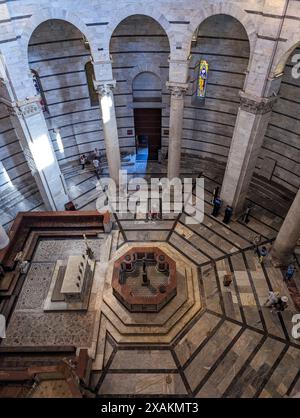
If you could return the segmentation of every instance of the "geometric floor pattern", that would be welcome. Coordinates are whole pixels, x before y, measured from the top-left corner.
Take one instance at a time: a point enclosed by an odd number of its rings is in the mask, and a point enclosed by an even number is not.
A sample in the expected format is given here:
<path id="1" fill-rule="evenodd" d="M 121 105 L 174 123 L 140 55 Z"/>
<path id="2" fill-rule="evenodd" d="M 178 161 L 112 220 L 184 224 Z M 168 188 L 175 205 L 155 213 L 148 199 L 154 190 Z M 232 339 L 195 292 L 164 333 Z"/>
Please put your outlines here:
<path id="1" fill-rule="evenodd" d="M 267 262 L 263 269 L 250 249 L 225 258 L 214 266 L 206 265 L 200 268 L 199 283 L 201 290 L 204 307 L 192 320 L 169 346 L 164 345 L 150 346 L 146 344 L 137 346 L 127 345 L 118 345 L 111 336 L 107 335 L 104 368 L 96 384 L 97 393 L 102 396 L 146 396 L 233 397 L 275 397 L 290 396 L 299 391 L 300 363 L 300 341 L 291 337 L 291 316 L 295 313 L 292 307 L 282 313 L 272 313 L 269 308 L 263 306 L 269 288 L 278 289 L 282 281 Z M 234 274 L 234 283 L 228 288 L 223 286 L 222 275 L 229 267 Z"/>
<path id="2" fill-rule="evenodd" d="M 185 226 L 183 213 L 176 222 L 161 221 L 160 229 L 139 219 L 121 219 L 120 223 L 124 235 L 129 242 L 160 239 L 167 242 L 197 267 L 199 286 L 203 307 L 182 330 L 170 344 L 120 344 L 107 332 L 103 369 L 101 373 L 95 373 L 93 379 L 95 389 L 99 396 L 162 397 L 191 397 L 258 398 L 293 396 L 300 391 L 300 341 L 292 338 L 292 318 L 297 311 L 290 297 L 288 309 L 281 313 L 273 313 L 264 305 L 270 290 L 279 291 L 281 295 L 289 295 L 281 270 L 274 268 L 268 258 L 261 266 L 253 250 L 253 238 L 259 234 L 268 248 L 276 236 L 283 219 L 283 214 L 270 212 L 265 206 L 256 206 L 247 225 L 238 220 L 225 226 L 221 218 L 211 217 L 211 192 L 216 182 L 206 178 L 205 205 L 205 218 L 201 225 Z M 223 275 L 232 272 L 233 281 L 229 288 L 223 285 Z M 300 293 L 300 276 L 298 271 L 295 281 Z"/>
<path id="3" fill-rule="evenodd" d="M 101 358 L 101 368 L 94 367 L 91 383 L 92 389 L 101 397 L 220 397 L 277 397 L 294 396 L 300 392 L 300 340 L 292 337 L 292 317 L 298 311 L 290 296 L 288 309 L 281 313 L 272 313 L 264 304 L 271 289 L 289 296 L 289 292 L 283 280 L 283 272 L 273 267 L 268 257 L 262 266 L 253 251 L 253 240 L 258 234 L 267 247 L 271 245 L 279 230 L 290 204 L 275 188 L 273 197 L 271 184 L 266 191 L 259 179 L 253 180 L 247 199 L 248 203 L 255 204 L 248 225 L 238 219 L 225 226 L 221 217 L 215 218 L 211 215 L 212 190 L 222 183 L 223 169 L 212 168 L 208 164 L 199 165 L 199 174 L 203 169 L 205 180 L 205 214 L 203 222 L 197 225 L 185 225 L 185 213 L 175 218 L 165 216 L 162 221 L 148 222 L 142 217 L 125 215 L 118 217 L 119 235 L 115 250 L 144 241 L 151 243 L 155 242 L 167 245 L 185 259 L 196 272 L 197 290 L 201 306 L 169 341 L 123 339 L 109 330 L 109 311 L 104 309 L 99 323 L 105 332 L 99 334 L 97 355 Z M 79 209 L 87 210 L 95 208 L 95 176 L 87 172 L 80 172 L 67 180 L 69 188 L 73 181 L 72 196 Z M 19 311 L 34 315 L 41 310 L 41 303 L 44 296 L 40 281 L 49 274 L 45 272 L 45 276 L 35 277 L 36 298 L 32 306 L 26 306 L 27 298 L 20 298 L 17 306 Z M 43 261 L 50 272 L 57 257 L 52 251 L 47 254 L 47 245 L 36 254 L 36 268 Z M 145 177 L 159 177 L 165 173 L 166 165 L 153 165 Z M 230 272 L 234 280 L 228 288 L 223 285 L 223 275 Z M 294 282 L 296 290 L 300 293 L 299 262 Z M 182 167 L 182 173 L 191 174 L 190 163 Z M 130 175 L 138 174 L 138 163 Z M 109 296 L 105 295 L 104 301 L 109 308 Z"/>
<path id="4" fill-rule="evenodd" d="M 127 343 L 136 345 L 143 344 L 171 344 L 172 342 L 182 330 L 202 309 L 201 294 L 199 287 L 197 268 L 168 244 L 163 243 L 153 244 L 162 251 L 176 263 L 177 288 L 177 294 L 158 312 L 129 312 L 119 301 L 113 294 L 111 286 L 111 279 L 113 271 L 114 260 L 123 256 L 134 244 L 125 244 L 118 250 L 109 264 L 103 295 L 103 301 L 101 307 L 101 311 L 106 323 L 102 325 L 101 334 L 109 333 L 119 344 L 125 344 Z M 152 247 L 153 243 L 144 243 L 143 247 Z M 153 281 L 149 274 L 150 282 Z M 105 352 L 102 348 L 101 352 Z"/>

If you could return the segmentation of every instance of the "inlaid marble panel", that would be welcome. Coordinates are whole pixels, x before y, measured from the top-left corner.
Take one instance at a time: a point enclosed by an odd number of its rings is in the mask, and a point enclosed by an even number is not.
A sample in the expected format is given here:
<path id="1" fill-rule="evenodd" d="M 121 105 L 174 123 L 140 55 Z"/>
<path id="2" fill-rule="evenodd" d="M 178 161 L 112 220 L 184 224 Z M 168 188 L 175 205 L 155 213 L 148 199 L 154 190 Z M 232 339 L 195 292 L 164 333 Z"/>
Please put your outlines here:
<path id="1" fill-rule="evenodd" d="M 81 312 L 64 313 L 66 312 L 58 313 L 28 312 L 26 313 L 19 311 L 15 311 L 8 327 L 6 340 L 2 344 L 6 346 L 49 346 L 72 345 L 76 347 L 85 347 L 91 344 L 94 319 L 95 319 L 95 312 L 79 313 Z"/>
<path id="2" fill-rule="evenodd" d="M 59 259 L 66 259 L 72 255 L 80 255 L 85 252 L 86 248 L 83 238 L 81 239 L 61 239 L 41 240 L 35 253 L 33 259 L 36 263 L 41 261 L 46 262 L 56 261 Z M 102 239 L 88 239 L 88 244 L 92 249 L 95 255 L 96 260 L 99 260 L 99 256 L 101 243 Z"/>

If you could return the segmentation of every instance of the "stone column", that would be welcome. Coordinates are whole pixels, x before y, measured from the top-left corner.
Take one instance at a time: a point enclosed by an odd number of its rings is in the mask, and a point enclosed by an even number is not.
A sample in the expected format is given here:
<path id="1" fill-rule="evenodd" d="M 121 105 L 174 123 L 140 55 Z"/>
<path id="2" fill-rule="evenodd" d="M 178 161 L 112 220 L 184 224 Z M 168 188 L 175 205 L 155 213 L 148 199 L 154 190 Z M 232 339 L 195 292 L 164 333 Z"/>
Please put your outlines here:
<path id="1" fill-rule="evenodd" d="M 115 181 L 116 185 L 120 184 L 119 183 L 119 171 L 121 167 L 120 150 L 119 146 L 118 133 L 115 110 L 113 93 L 112 91 L 116 84 L 115 80 L 109 81 L 95 81 L 94 83 L 99 95 L 100 106 L 102 113 L 102 120 L 104 137 L 110 177 Z"/>
<path id="2" fill-rule="evenodd" d="M 275 264 L 287 264 L 291 261 L 294 250 L 300 237 L 300 188 L 297 194 L 291 207 L 279 232 L 271 251 L 272 257 Z"/>
<path id="3" fill-rule="evenodd" d="M 184 109 L 184 102 L 185 94 L 188 88 L 188 84 L 184 83 L 179 84 L 177 83 L 168 82 L 167 85 L 171 93 L 170 112 L 170 119 L 169 126 L 170 124 L 169 135 L 168 164 L 168 177 L 171 181 L 174 177 L 175 178 L 180 176 L 181 148 L 182 136 L 183 123 Z"/>
<path id="4" fill-rule="evenodd" d="M 64 210 L 64 205 L 68 202 L 69 198 L 66 190 L 66 186 L 52 146 L 52 143 L 39 101 L 39 97 L 35 97 L 21 101 L 13 102 L 7 105 L 10 115 L 11 120 L 20 143 L 31 172 L 35 179 L 39 190 L 47 209 L 55 211 Z"/>
<path id="5" fill-rule="evenodd" d="M 264 98 L 248 95 L 241 91 L 241 102 L 237 118 L 229 154 L 221 192 L 221 198 L 225 204 L 232 206 L 234 210 L 234 215 L 237 216 L 243 211 L 246 197 L 252 176 L 255 169 L 256 162 L 268 125 L 272 112 L 272 108 L 275 98 Z"/>
<path id="6" fill-rule="evenodd" d="M 0 225 L 0 250 L 6 248 L 9 243 L 9 238 L 4 229 L 2 225 Z"/>

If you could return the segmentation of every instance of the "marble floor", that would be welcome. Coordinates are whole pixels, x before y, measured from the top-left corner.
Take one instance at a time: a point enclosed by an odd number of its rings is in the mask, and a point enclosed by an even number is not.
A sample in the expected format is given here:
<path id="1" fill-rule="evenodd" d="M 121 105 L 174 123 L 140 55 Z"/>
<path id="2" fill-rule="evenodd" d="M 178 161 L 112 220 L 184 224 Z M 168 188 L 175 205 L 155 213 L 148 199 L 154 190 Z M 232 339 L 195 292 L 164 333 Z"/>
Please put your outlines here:
<path id="1" fill-rule="evenodd" d="M 280 223 L 287 212 L 293 198 L 287 190 L 280 191 L 277 187 L 255 177 L 252 180 L 249 192 L 247 198 L 249 203 L 256 205 L 255 211 L 260 212 L 260 216 L 266 215 L 267 219 L 271 214 L 275 215 L 273 221 Z M 62 172 L 65 178 L 70 197 L 74 202 L 79 210 L 84 210 L 95 209 L 95 203 L 99 194 L 97 190 L 97 179 L 92 168 L 87 166 L 83 171 L 78 163 L 74 161 L 63 167 Z M 0 197 L 0 215 L 1 223 L 7 231 L 9 229 L 18 212 L 23 211 L 41 211 L 45 210 L 45 206 L 39 193 L 37 187 L 29 186 L 19 190 L 13 187 L 8 188 Z M 207 188 L 211 189 L 217 185 L 221 185 L 225 170 L 224 166 L 206 160 L 194 159 L 189 156 L 184 156 L 182 160 L 181 172 L 182 177 L 196 176 L 203 172 L 205 176 L 205 183 Z M 167 162 L 159 164 L 155 162 L 137 161 L 133 155 L 122 155 L 122 168 L 127 170 L 129 180 L 133 177 L 141 177 L 148 180 L 154 177 L 166 176 L 167 170 Z M 129 223 L 124 225 L 129 230 L 134 228 L 132 224 L 133 219 L 126 219 Z M 171 223 L 160 224 L 160 230 L 169 229 Z M 108 176 L 108 167 L 104 166 L 102 176 Z M 274 198 L 276 198 L 276 206 L 274 207 Z M 130 231 L 127 232 L 131 235 Z"/>
<path id="2" fill-rule="evenodd" d="M 183 268 L 180 298 L 171 302 L 178 318 L 172 322 L 168 315 L 168 306 L 159 318 L 149 316 L 132 318 L 124 314 L 116 304 L 113 313 L 108 286 L 104 282 L 98 287 L 103 293 L 103 300 L 99 301 L 98 333 L 94 348 L 94 358 L 91 388 L 97 396 L 132 397 L 178 397 L 270 398 L 295 396 L 300 390 L 300 340 L 292 337 L 292 316 L 300 311 L 299 301 L 300 287 L 300 249 L 296 251 L 297 272 L 293 284 L 293 295 L 283 280 L 284 271 L 274 268 L 268 256 L 261 265 L 253 251 L 253 240 L 259 234 L 268 249 L 276 236 L 291 203 L 285 195 L 271 185 L 267 189 L 261 179 L 253 179 L 247 198 L 254 206 L 248 225 L 238 219 L 225 226 L 221 217 L 213 218 L 211 201 L 213 188 L 221 184 L 225 168 L 206 162 L 196 164 L 183 164 L 183 175 L 204 172 L 205 184 L 205 215 L 202 224 L 185 225 L 186 212 L 174 217 L 164 216 L 162 220 L 151 221 L 132 215 L 117 215 L 109 259 L 133 243 L 145 242 L 164 246 L 189 268 Z M 40 242 L 8 328 L 8 344 L 48 343 L 53 339 L 53 344 L 70 342 L 87 346 L 94 338 L 92 313 L 81 322 L 82 318 L 75 318 L 76 326 L 71 322 L 57 329 L 57 335 L 49 336 L 53 329 L 53 323 L 61 321 L 58 317 L 47 323 L 39 319 L 42 301 L 47 293 L 50 274 L 58 258 L 78 251 L 78 243 L 72 239 L 72 245 L 66 245 L 62 242 Z M 66 177 L 73 199 L 80 209 L 95 209 L 96 187 L 97 180 L 91 171 L 68 170 Z M 160 176 L 166 172 L 166 165 L 153 164 L 145 169 L 145 162 L 128 165 L 130 175 L 140 174 L 147 178 Z M 264 305 L 271 289 L 289 297 L 289 306 L 284 312 L 274 313 Z M 229 287 L 223 285 L 223 276 L 228 273 L 232 274 L 233 281 Z M 27 332 L 33 325 L 37 327 L 36 335 Z M 74 326 L 77 331 L 67 333 Z M 153 321 L 152 326 L 146 321 Z"/>
<path id="3" fill-rule="evenodd" d="M 114 330 L 120 327 L 104 312 L 105 345 L 102 371 L 94 371 L 92 381 L 99 396 L 149 396 L 162 397 L 166 396 L 195 397 L 267 397 L 271 398 L 293 396 L 299 391 L 300 367 L 300 340 L 292 337 L 292 317 L 297 311 L 291 299 L 288 309 L 282 313 L 271 312 L 264 304 L 269 290 L 279 290 L 281 294 L 289 294 L 282 278 L 282 273 L 271 265 L 267 259 L 262 267 L 252 249 L 245 248 L 232 254 L 228 254 L 218 261 L 198 264 L 198 282 L 203 306 L 178 333 L 170 343 L 166 344 L 163 334 L 154 344 L 151 336 L 145 335 L 143 341 L 134 342 L 133 335 L 126 343 L 124 338 L 118 341 L 120 337 Z M 233 284 L 229 287 L 225 287 L 222 278 L 226 272 L 233 272 Z M 296 280 L 299 284 L 300 276 L 298 271 Z"/>
<path id="4" fill-rule="evenodd" d="M 96 314 L 94 304 L 94 300 L 90 300 L 88 312 L 44 312 L 44 305 L 51 282 L 53 273 L 58 260 L 66 261 L 70 255 L 81 255 L 85 250 L 84 239 L 72 238 L 56 239 L 40 239 L 35 250 L 31 263 L 30 268 L 25 278 L 14 310 L 9 322 L 6 334 L 6 339 L 2 341 L 2 346 L 14 347 L 19 346 L 23 347 L 42 346 L 55 346 L 66 345 L 78 347 L 88 347 L 92 345 L 93 331 Z M 90 246 L 95 254 L 96 262 L 100 260 L 100 253 L 104 243 L 104 239 L 102 237 L 88 240 Z"/>

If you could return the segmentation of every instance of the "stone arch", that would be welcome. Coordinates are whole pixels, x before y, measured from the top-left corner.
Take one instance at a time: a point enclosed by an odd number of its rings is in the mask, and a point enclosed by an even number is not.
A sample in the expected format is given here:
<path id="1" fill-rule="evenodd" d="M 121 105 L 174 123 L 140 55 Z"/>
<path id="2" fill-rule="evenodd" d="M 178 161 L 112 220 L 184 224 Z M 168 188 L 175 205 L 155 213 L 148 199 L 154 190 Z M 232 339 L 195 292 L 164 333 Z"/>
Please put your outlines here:
<path id="1" fill-rule="evenodd" d="M 109 25 L 107 25 L 105 33 L 105 39 L 104 41 L 105 45 L 104 50 L 109 51 L 109 47 L 111 38 L 118 25 L 122 23 L 126 19 L 132 16 L 139 15 L 151 18 L 157 22 L 163 29 L 167 35 L 170 47 L 171 53 L 174 46 L 174 35 L 171 30 L 171 26 L 165 16 L 160 12 L 158 8 L 154 8 L 153 6 L 148 6 L 138 7 L 134 5 L 119 10 L 115 17 L 110 21 Z"/>
<path id="2" fill-rule="evenodd" d="M 293 39 L 293 43 L 292 41 L 287 44 L 284 49 L 284 50 L 278 52 L 277 59 L 275 57 L 272 73 L 272 77 L 274 77 L 278 76 L 284 72 L 285 68 L 286 65 L 293 52 L 294 51 L 298 48 L 300 47 L 300 40 L 296 43 Z"/>
<path id="3" fill-rule="evenodd" d="M 27 58 L 27 64 L 28 62 L 28 47 L 30 39 L 34 31 L 43 23 L 50 20 L 61 20 L 71 24 L 77 28 L 86 38 L 89 43 L 91 50 L 91 56 L 96 50 L 93 34 L 79 16 L 65 9 L 61 9 L 57 8 L 48 7 L 37 10 L 39 12 L 34 13 L 25 25 L 23 30 L 21 34 L 20 41 L 24 48 L 25 54 Z"/>
<path id="4" fill-rule="evenodd" d="M 144 64 L 140 64 L 133 68 L 130 73 L 128 79 L 128 81 L 132 87 L 132 85 L 134 80 L 139 74 L 144 73 L 152 73 L 156 75 L 157 77 L 161 79 L 161 74 L 160 69 L 156 66 L 152 64 L 148 64 L 146 63 Z"/>
<path id="5" fill-rule="evenodd" d="M 149 71 L 143 71 L 138 74 L 134 78 L 131 86 L 133 98 L 133 102 L 140 101 L 149 101 L 151 98 L 151 101 L 162 101 L 162 81 L 160 77 L 156 73 Z"/>
<path id="6" fill-rule="evenodd" d="M 187 28 L 187 37 L 188 37 L 186 41 L 189 46 L 188 55 L 190 52 L 190 46 L 192 41 L 192 37 L 195 31 L 198 27 L 202 23 L 207 19 L 213 16 L 218 15 L 227 15 L 232 17 L 239 21 L 244 28 L 247 34 L 249 40 L 250 46 L 250 61 L 254 50 L 257 37 L 256 34 L 256 27 L 251 17 L 245 11 L 235 4 L 229 1 L 225 1 L 227 2 L 222 2 L 211 4 L 204 3 L 191 17 L 189 26 Z"/>

